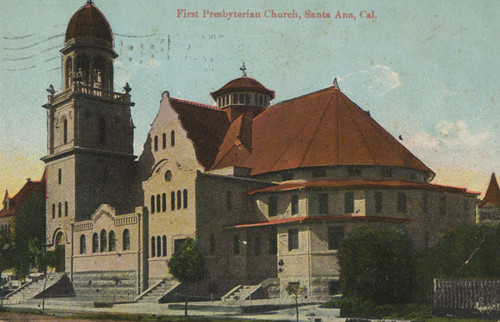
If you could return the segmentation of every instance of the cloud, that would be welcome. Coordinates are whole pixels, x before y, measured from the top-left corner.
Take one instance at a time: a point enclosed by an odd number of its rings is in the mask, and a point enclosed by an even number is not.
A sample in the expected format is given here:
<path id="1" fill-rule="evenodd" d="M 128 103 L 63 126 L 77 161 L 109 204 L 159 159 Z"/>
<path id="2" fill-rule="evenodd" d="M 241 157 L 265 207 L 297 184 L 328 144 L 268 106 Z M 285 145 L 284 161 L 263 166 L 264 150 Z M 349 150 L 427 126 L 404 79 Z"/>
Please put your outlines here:
<path id="1" fill-rule="evenodd" d="M 431 149 L 440 146 L 475 146 L 481 143 L 490 137 L 490 133 L 486 132 L 481 132 L 474 134 L 470 132 L 465 121 L 459 120 L 456 122 L 451 122 L 443 119 L 434 126 L 433 133 L 429 133 L 422 131 L 420 131 L 410 138 L 408 145 L 411 147 L 417 147 Z"/>
<path id="2" fill-rule="evenodd" d="M 355 78 L 356 82 L 364 84 L 362 86 L 369 91 L 374 92 L 379 96 L 383 96 L 395 88 L 400 87 L 402 83 L 399 79 L 399 74 L 387 66 L 378 64 L 373 66 L 367 70 L 362 70 L 356 73 L 348 74 L 341 77 L 337 77 L 339 82 L 348 79 L 352 77 Z"/>

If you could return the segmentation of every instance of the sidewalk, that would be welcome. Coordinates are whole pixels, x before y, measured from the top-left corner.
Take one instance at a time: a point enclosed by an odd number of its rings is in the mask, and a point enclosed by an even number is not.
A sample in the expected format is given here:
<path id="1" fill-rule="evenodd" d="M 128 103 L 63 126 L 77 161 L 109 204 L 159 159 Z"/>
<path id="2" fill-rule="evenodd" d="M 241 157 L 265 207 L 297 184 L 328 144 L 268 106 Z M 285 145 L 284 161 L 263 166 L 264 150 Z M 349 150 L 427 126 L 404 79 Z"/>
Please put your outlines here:
<path id="1" fill-rule="evenodd" d="M 188 306 L 188 315 L 192 317 L 235 318 L 253 319 L 258 320 L 291 321 L 295 321 L 295 309 L 293 300 L 271 299 L 269 300 L 261 300 L 243 301 L 232 303 L 219 301 L 207 302 L 191 302 Z M 68 300 L 56 299 L 45 300 L 45 310 L 55 312 L 62 312 L 111 313 L 142 314 L 161 316 L 184 316 L 184 303 L 167 303 L 163 304 L 151 303 L 137 303 L 115 304 L 111 307 L 99 308 L 95 308 L 91 302 L 80 302 Z M 300 321 L 345 321 L 345 318 L 339 318 L 340 313 L 340 309 L 335 309 L 319 308 L 320 304 L 312 302 L 300 303 L 299 312 Z M 28 304 L 3 305 L 7 308 L 42 310 L 42 300 L 33 300 Z"/>

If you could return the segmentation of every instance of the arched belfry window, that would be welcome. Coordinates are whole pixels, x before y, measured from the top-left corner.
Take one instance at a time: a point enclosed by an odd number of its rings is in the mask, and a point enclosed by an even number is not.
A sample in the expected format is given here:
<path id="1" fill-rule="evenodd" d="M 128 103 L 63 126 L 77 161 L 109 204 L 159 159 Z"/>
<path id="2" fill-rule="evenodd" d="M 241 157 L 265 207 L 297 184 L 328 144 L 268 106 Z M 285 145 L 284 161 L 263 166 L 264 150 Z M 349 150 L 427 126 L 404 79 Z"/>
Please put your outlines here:
<path id="1" fill-rule="evenodd" d="M 83 81 L 85 85 L 89 85 L 90 75 L 90 63 L 89 58 L 85 55 L 78 55 L 77 58 L 76 73 L 81 73 L 81 77 L 82 77 L 81 81 Z"/>
<path id="2" fill-rule="evenodd" d="M 94 62 L 93 79 L 93 83 L 92 85 L 97 88 L 106 89 L 106 81 L 105 77 L 107 74 L 106 65 L 106 61 L 101 57 L 97 57 Z"/>
<path id="3" fill-rule="evenodd" d="M 109 251 L 116 251 L 116 239 L 114 231 L 110 231 L 109 234 Z"/>
<path id="4" fill-rule="evenodd" d="M 72 58 L 70 57 L 66 60 L 65 73 L 65 88 L 69 88 L 71 86 L 73 70 L 72 69 Z"/>
<path id="5" fill-rule="evenodd" d="M 102 118 L 100 118 L 98 128 L 99 126 L 99 143 L 105 143 L 106 141 L 106 121 Z"/>

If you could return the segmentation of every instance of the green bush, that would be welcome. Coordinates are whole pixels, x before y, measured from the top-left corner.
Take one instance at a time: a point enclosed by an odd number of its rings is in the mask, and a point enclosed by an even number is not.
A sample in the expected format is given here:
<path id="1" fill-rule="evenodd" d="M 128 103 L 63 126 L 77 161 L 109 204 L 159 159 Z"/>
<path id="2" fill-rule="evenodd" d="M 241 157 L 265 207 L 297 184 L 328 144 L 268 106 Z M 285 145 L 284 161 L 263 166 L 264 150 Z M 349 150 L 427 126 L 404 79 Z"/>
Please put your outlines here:
<path id="1" fill-rule="evenodd" d="M 357 298 L 364 301 L 368 301 L 378 305 L 383 304 L 408 303 L 412 298 L 415 285 L 415 251 L 413 241 L 407 232 L 394 226 L 383 226 L 379 227 L 367 226 L 359 229 L 350 234 L 342 243 L 339 254 L 340 275 L 342 294 L 348 298 Z"/>

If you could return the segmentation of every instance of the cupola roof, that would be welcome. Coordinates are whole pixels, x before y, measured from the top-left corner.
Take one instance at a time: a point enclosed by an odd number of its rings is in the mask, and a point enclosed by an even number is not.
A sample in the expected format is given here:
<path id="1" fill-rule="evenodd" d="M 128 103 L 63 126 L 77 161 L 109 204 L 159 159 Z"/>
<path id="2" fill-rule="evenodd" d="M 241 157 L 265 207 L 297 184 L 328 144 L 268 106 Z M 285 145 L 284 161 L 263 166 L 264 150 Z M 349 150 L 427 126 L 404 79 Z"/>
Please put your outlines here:
<path id="1" fill-rule="evenodd" d="M 97 8 L 93 2 L 90 0 L 74 14 L 70 20 L 66 31 L 65 42 L 67 42 L 73 39 L 85 38 L 90 39 L 96 39 L 104 41 L 113 46 L 113 34 L 110 25 L 102 12 Z"/>
<path id="2" fill-rule="evenodd" d="M 266 88 L 258 81 L 253 78 L 245 76 L 240 77 L 230 81 L 218 90 L 211 93 L 211 96 L 215 99 L 222 94 L 238 91 L 248 91 L 262 93 L 270 96 L 270 99 L 273 99 L 275 96 L 275 92 Z"/>

